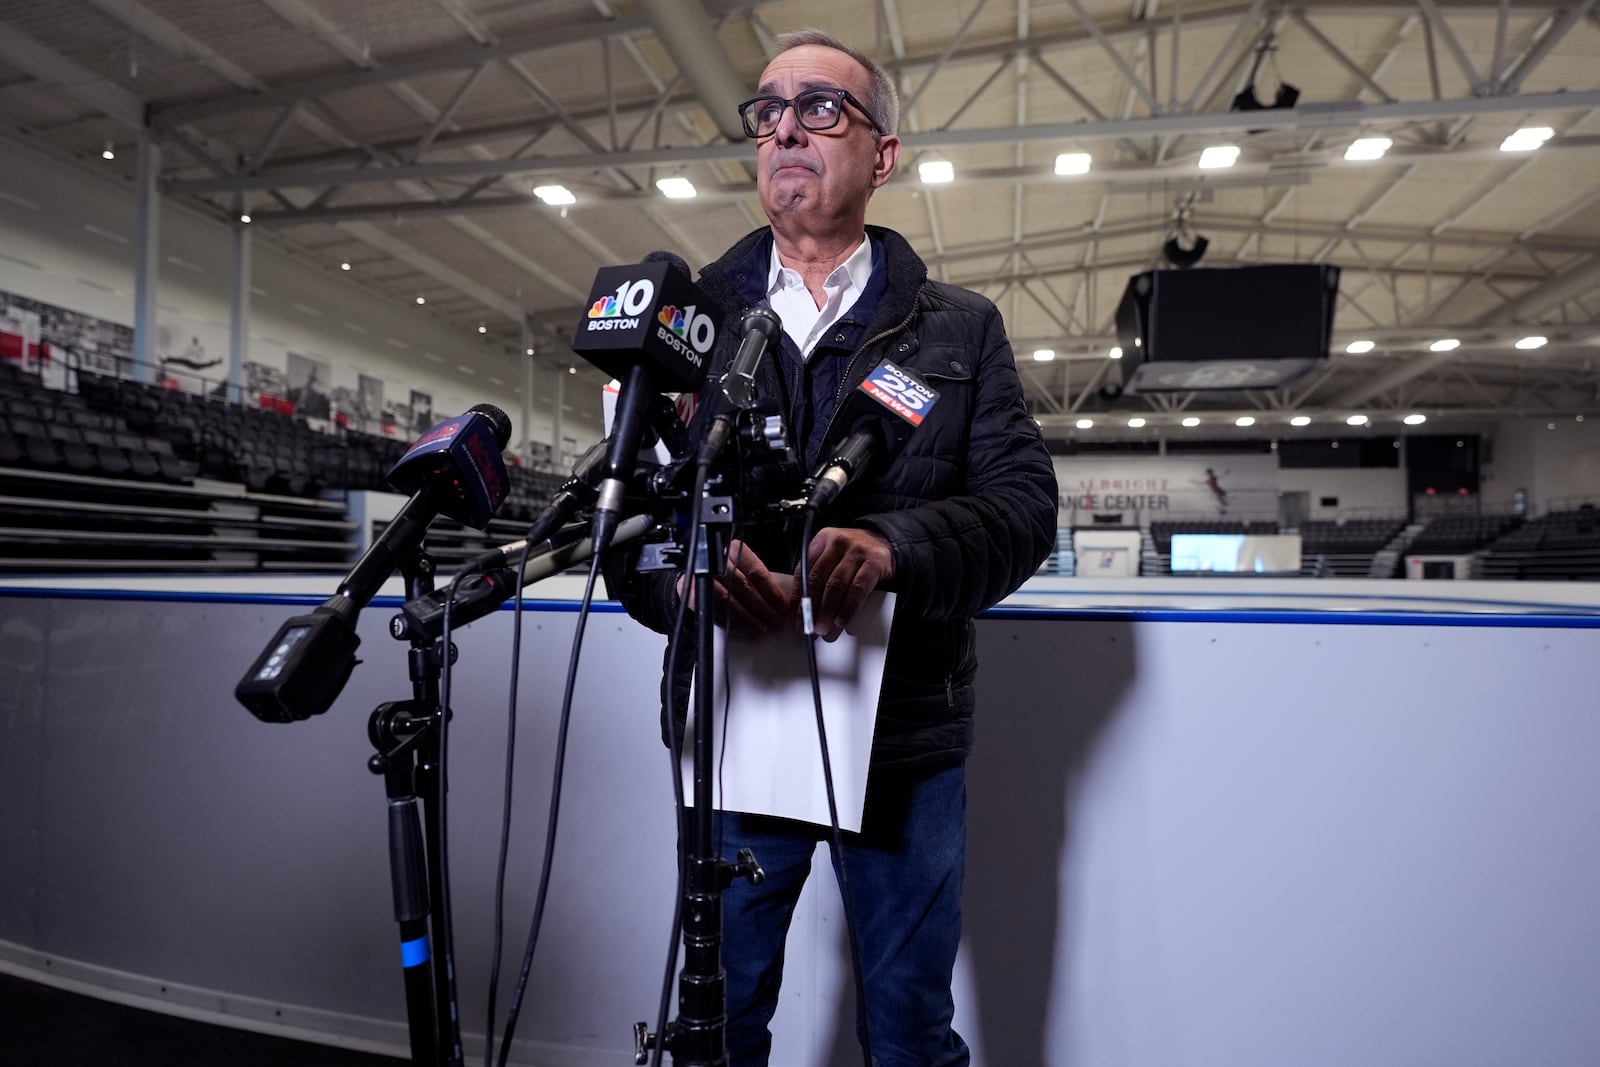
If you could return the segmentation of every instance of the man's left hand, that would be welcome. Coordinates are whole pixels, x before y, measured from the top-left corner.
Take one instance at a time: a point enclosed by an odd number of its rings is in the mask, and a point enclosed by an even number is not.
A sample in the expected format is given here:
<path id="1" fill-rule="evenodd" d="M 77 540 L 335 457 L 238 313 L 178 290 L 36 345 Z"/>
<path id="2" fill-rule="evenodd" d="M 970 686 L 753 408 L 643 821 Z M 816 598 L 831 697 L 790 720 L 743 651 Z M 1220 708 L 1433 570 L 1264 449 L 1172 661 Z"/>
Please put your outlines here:
<path id="1" fill-rule="evenodd" d="M 890 545 L 881 535 L 863 529 L 828 527 L 817 533 L 811 542 L 807 554 L 815 631 L 825 640 L 833 640 L 851 623 L 871 592 L 882 582 L 893 576 L 894 564 Z"/>

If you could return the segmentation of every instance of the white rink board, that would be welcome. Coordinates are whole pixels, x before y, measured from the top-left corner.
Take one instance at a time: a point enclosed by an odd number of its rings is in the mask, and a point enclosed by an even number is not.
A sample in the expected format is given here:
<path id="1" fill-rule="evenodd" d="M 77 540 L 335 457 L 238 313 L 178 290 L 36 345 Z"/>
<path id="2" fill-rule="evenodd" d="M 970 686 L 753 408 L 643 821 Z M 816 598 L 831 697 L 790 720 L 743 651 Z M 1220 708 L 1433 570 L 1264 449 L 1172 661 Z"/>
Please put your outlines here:
<path id="1" fill-rule="evenodd" d="M 1591 814 L 1600 807 L 1600 715 L 1592 698 L 1600 590 L 1578 585 L 1171 579 L 1037 579 L 980 625 L 978 750 L 969 767 L 970 834 L 966 937 L 956 976 L 958 1023 L 985 1067 L 1041 1063 L 1069 1067 L 1346 1067 L 1350 1064 L 1588 1067 L 1599 1061 L 1600 845 Z M 191 1008 L 270 1028 L 277 1017 L 332 1039 L 395 1045 L 404 1015 L 387 893 L 381 782 L 364 771 L 366 715 L 378 701 L 406 696 L 403 649 L 383 633 L 392 602 L 362 612 L 362 663 L 334 709 L 303 724 L 261 725 L 231 700 L 232 686 L 281 621 L 332 590 L 327 578 L 177 583 L 62 581 L 5 599 L 0 771 L 14 800 L 0 815 L 0 853 L 20 859 L 0 872 L 0 966 L 64 971 L 172 1010 L 157 984 L 190 991 Z M 662 642 L 607 606 L 592 619 L 584 647 L 553 892 L 520 1061 L 560 1067 L 627 1062 L 632 1021 L 653 1014 L 671 899 L 671 804 L 654 708 Z M 511 617 L 501 612 L 462 631 L 452 734 L 452 841 L 464 1019 L 481 1028 Z M 565 578 L 544 583 L 524 629 L 510 953 L 520 953 L 543 824 L 558 695 L 575 620 Z M 795 918 L 774 1067 L 852 1063 L 841 914 L 831 884 L 815 881 Z"/>

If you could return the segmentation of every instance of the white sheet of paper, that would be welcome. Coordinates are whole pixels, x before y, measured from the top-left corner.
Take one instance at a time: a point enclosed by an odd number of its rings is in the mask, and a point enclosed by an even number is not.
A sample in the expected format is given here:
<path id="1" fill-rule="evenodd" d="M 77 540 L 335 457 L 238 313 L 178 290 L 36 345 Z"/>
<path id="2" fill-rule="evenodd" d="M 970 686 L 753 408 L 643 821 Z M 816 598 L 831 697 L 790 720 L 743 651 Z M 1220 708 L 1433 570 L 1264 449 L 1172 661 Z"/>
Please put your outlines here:
<path id="1" fill-rule="evenodd" d="M 716 713 L 713 746 L 723 756 L 713 795 L 719 809 L 778 816 L 824 825 L 830 822 L 804 639 L 791 630 L 756 639 L 731 637 L 720 627 L 715 630 L 717 675 L 713 690 Z M 820 689 L 840 828 L 860 831 L 872 743 L 895 596 L 873 592 L 849 628 L 833 641 L 816 641 Z M 686 793 L 692 792 L 692 758 L 695 723 L 693 698 L 683 760 Z"/>

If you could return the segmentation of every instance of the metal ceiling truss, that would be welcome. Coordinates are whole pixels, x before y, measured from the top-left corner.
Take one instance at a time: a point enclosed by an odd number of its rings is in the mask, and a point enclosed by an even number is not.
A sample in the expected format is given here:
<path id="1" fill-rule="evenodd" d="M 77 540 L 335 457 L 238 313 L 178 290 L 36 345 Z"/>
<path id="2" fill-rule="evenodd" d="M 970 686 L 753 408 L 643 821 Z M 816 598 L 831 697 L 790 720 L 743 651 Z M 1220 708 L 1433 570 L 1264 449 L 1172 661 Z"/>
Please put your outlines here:
<path id="1" fill-rule="evenodd" d="M 1590 191 L 1516 238 L 1453 228 L 1540 158 L 1600 150 L 1600 137 L 1567 132 L 1428 230 L 1368 229 L 1363 221 L 1426 162 L 1501 159 L 1492 149 L 1466 145 L 1466 132 L 1477 118 L 1581 109 L 1600 115 L 1600 91 L 1517 94 L 1581 20 L 1600 22 L 1595 0 L 1550 0 L 1512 5 L 1505 0 L 1260 0 L 1199 12 L 1139 0 L 1125 21 L 1097 21 L 1079 0 L 1069 0 L 1078 29 L 1032 34 L 1027 0 L 1018 3 L 1015 33 L 998 40 L 969 40 L 986 0 L 967 4 L 963 23 L 935 54 L 907 55 L 895 0 L 877 0 L 876 21 L 905 100 L 907 161 L 928 150 L 994 145 L 1015 147 L 1011 167 L 963 170 L 962 183 L 1012 186 L 1011 241 L 947 248 L 941 239 L 936 190 L 922 190 L 933 239 L 929 267 L 945 276 L 960 262 L 1004 256 L 1004 264 L 964 280 L 1036 309 L 1074 342 L 1091 342 L 1100 273 L 1147 266 L 1154 255 L 1101 257 L 1101 241 L 1159 235 L 1169 221 L 1104 226 L 1113 191 L 1177 192 L 1212 187 L 1288 185 L 1261 217 L 1198 219 L 1197 230 L 1243 237 L 1232 260 L 1214 251 L 1208 263 L 1246 262 L 1263 239 L 1308 238 L 1323 241 L 1313 260 L 1339 260 L 1363 283 L 1342 296 L 1350 308 L 1395 338 L 1480 285 L 1504 305 L 1477 325 L 1484 331 L 1574 308 L 1586 327 L 1593 315 L 1580 299 L 1600 284 L 1600 272 L 1582 242 L 1538 235 L 1600 200 Z M 702 202 L 731 201 L 753 220 L 751 182 L 726 179 L 750 162 L 731 115 L 740 80 L 709 26 L 739 12 L 769 51 L 772 39 L 756 9 L 768 0 L 667 0 L 641 17 L 617 17 L 604 0 L 592 0 L 600 18 L 498 40 L 461 0 L 434 0 L 474 44 L 379 64 L 306 0 L 260 0 L 279 16 L 338 51 L 356 68 L 273 88 L 134 0 L 87 0 L 171 54 L 194 60 L 242 91 L 149 111 L 149 128 L 193 157 L 205 173 L 171 167 L 165 192 L 217 198 L 222 211 L 264 192 L 279 207 L 252 213 L 263 225 L 330 224 L 480 305 L 522 322 L 522 301 L 492 291 L 369 223 L 399 216 L 437 216 L 566 299 L 582 299 L 572 285 L 462 216 L 471 211 L 539 210 L 524 182 L 534 175 L 587 176 L 577 210 L 631 201 L 685 249 L 694 248 L 640 173 L 699 164 L 723 167 L 722 181 L 701 185 Z M 1417 131 L 1382 163 L 1400 174 L 1342 225 L 1281 225 L 1284 208 L 1312 173 L 1343 165 L 1341 139 L 1353 131 Z M 1223 110 L 1251 61 L 1292 28 L 1353 78 L 1352 100 L 1244 113 Z M 1087 228 L 1024 237 L 1023 187 L 1064 181 L 1022 166 L 1022 145 L 1052 141 L 1113 146 L 1082 181 L 1101 188 L 1100 208 Z M 1343 404 L 1393 398 L 1426 374 L 1428 390 L 1477 393 L 1532 387 L 1486 378 L 1458 358 L 1409 358 L 1376 378 L 1340 385 L 1359 366 L 1338 361 L 1300 390 L 1262 401 L 1290 411 L 1333 388 Z M 138 100 L 0 24 L 0 59 L 131 127 L 146 119 Z M 597 42 L 605 72 L 604 105 L 571 110 L 521 66 L 519 57 L 587 41 Z M 491 65 L 506 67 L 538 113 L 525 119 L 464 129 L 454 119 Z M 417 126 L 378 133 L 352 130 L 328 104 L 329 95 L 381 85 L 418 115 Z M 1096 49 L 1117 73 L 1123 92 L 1119 115 L 1107 116 L 1050 60 L 1077 49 Z M 1324 32 L 1329 18 L 1376 15 L 1402 19 L 1393 43 L 1369 70 Z M 1073 372 L 1025 368 L 1032 396 L 1062 419 L 1080 409 L 1109 371 L 1103 358 L 1074 392 Z M 1402 101 L 1384 86 L 1384 75 L 1416 25 L 1423 28 L 1434 98 Z M 934 123 L 915 111 L 935 77 L 952 66 L 989 64 L 977 87 Z M 1183 139 L 1212 134 L 1250 135 L 1243 159 L 1229 174 L 1200 176 Z M 1025 124 L 1029 67 L 1077 103 L 1085 122 Z M 1016 121 L 1010 126 L 954 128 L 1010 69 L 1017 77 Z M 276 111 L 250 152 L 219 143 L 196 126 L 259 109 Z M 1188 32 L 1227 29 L 1226 41 L 1180 101 L 1180 43 Z M 660 147 L 661 123 L 671 117 L 693 134 L 691 114 L 702 106 L 730 142 Z M 621 100 L 612 81 L 613 45 L 622 48 L 654 88 L 650 95 Z M 1486 67 L 1476 65 L 1457 30 L 1467 18 L 1493 21 L 1493 50 Z M 454 69 L 462 73 L 440 106 L 411 90 L 405 79 Z M 639 52 L 635 36 L 659 39 L 681 72 L 667 82 Z M 402 197 L 374 203 L 331 202 L 352 185 L 392 182 Z M 330 147 L 273 160 L 287 130 L 297 125 Z M 573 221 L 546 215 L 602 262 L 618 257 Z M 559 155 L 534 154 L 542 136 L 560 128 L 587 150 Z M 1443 99 L 1439 67 L 1451 63 L 1473 95 Z M 1436 263 L 1440 252 L 1480 248 L 1487 254 L 1470 266 Z M 1074 264 L 1039 263 L 1033 253 L 1082 246 Z M 1167 85 L 1158 84 L 1158 42 L 1171 50 Z M 1170 414 L 1189 407 L 1188 398 L 1157 401 L 1152 410 Z M 1258 131 L 1299 133 L 1288 149 Z M 689 17 L 696 33 L 674 36 L 671 28 Z M 1374 245 L 1402 248 L 1386 262 L 1374 254 Z M 439 153 L 464 148 L 472 159 L 438 159 Z M 1539 20 L 1513 32 L 1511 15 Z M 1591 387 L 1562 394 L 1594 402 Z M 1051 284 L 1063 276 L 1075 281 L 1069 293 Z M 637 146 L 653 127 L 655 144 Z M 1415 278 L 1427 280 L 1417 304 Z"/>

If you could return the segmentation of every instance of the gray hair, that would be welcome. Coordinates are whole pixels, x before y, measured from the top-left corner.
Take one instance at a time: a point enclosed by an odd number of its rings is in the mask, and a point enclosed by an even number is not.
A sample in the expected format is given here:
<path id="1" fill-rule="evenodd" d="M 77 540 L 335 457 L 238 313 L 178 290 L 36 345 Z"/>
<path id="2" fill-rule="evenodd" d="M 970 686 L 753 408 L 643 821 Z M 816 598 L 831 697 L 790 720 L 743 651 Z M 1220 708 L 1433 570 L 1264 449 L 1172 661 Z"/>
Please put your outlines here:
<path id="1" fill-rule="evenodd" d="M 818 29 L 803 29 L 777 36 L 778 54 L 803 46 L 820 46 L 843 53 L 861 65 L 868 74 L 868 87 L 862 104 L 869 116 L 885 135 L 896 133 L 899 114 L 899 96 L 893 80 L 881 65 L 861 51 Z"/>

